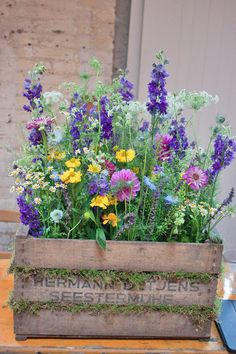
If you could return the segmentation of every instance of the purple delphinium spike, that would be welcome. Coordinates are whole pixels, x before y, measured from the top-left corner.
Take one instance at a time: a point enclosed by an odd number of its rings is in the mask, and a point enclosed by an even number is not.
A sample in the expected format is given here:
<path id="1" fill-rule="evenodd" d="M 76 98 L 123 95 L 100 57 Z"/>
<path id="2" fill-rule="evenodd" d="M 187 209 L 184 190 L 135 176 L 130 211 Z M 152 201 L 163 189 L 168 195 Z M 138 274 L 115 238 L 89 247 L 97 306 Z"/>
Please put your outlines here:
<path id="1" fill-rule="evenodd" d="M 19 205 L 20 217 L 21 223 L 22 223 L 29 226 L 29 234 L 36 237 L 41 236 L 42 232 L 40 224 L 40 216 L 38 211 L 34 206 L 32 203 L 27 203 L 25 198 L 23 195 L 19 196 L 18 195 L 17 201 L 18 207 Z"/>
<path id="2" fill-rule="evenodd" d="M 182 160 L 185 156 L 185 151 L 188 147 L 189 146 L 188 139 L 186 135 L 185 126 L 185 121 L 183 117 L 180 124 L 177 120 L 172 120 L 169 131 L 169 133 L 172 137 L 170 144 L 171 149 L 175 151 L 176 155 Z"/>
<path id="3" fill-rule="evenodd" d="M 132 100 L 133 100 L 134 96 L 132 92 L 131 91 L 133 88 L 133 84 L 129 81 L 128 80 L 125 76 L 121 76 L 119 81 L 121 85 L 120 89 L 118 91 L 121 95 L 122 96 L 124 101 L 128 102 Z"/>
<path id="4" fill-rule="evenodd" d="M 109 101 L 107 97 L 105 96 L 103 96 L 100 101 L 101 106 L 100 111 L 101 131 L 102 129 L 101 138 L 103 138 L 109 140 L 113 135 L 113 131 L 112 122 L 113 116 L 109 115 L 107 110 L 106 107 L 109 103 Z"/>
<path id="5" fill-rule="evenodd" d="M 218 175 L 219 172 L 231 164 L 235 157 L 236 149 L 236 142 L 232 139 L 228 137 L 224 137 L 220 134 L 218 134 L 214 142 L 214 151 L 211 157 L 212 162 L 213 161 L 210 171 L 209 169 L 209 174 L 211 178 L 213 178 Z"/>
<path id="6" fill-rule="evenodd" d="M 35 83 L 32 82 L 31 79 L 25 79 L 24 84 L 24 86 L 25 92 L 23 92 L 23 96 L 27 98 L 29 102 L 29 104 L 28 105 L 24 105 L 23 108 L 25 111 L 30 112 L 36 108 L 36 105 L 34 101 L 36 99 L 40 99 L 42 91 L 42 86 L 39 80 Z M 43 108 L 42 105 L 39 104 L 38 109 L 40 114 L 41 113 L 43 112 Z"/>
<path id="7" fill-rule="evenodd" d="M 149 102 L 147 102 L 147 110 L 153 115 L 159 114 L 164 116 L 167 112 L 168 103 L 167 102 L 167 91 L 165 87 L 166 85 L 166 78 L 170 75 L 166 72 L 164 64 L 155 64 L 154 62 L 153 67 L 151 74 L 151 81 L 148 85 L 148 96 Z"/>

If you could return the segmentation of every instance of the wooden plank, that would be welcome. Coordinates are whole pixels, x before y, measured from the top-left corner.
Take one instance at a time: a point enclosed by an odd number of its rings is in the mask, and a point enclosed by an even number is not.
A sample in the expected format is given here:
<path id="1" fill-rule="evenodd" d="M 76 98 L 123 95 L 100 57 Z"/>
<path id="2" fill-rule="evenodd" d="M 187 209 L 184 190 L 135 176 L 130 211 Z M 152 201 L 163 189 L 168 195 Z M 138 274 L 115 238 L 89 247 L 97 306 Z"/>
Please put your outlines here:
<path id="1" fill-rule="evenodd" d="M 126 271 L 155 271 L 174 272 L 178 271 L 189 272 L 196 272 L 220 273 L 222 249 L 224 247 L 220 244 L 213 244 L 209 243 L 201 244 L 175 243 L 113 241 L 107 241 L 107 246 L 106 250 L 102 250 L 94 240 L 78 240 L 56 239 L 38 239 L 30 237 L 17 237 L 15 249 L 15 261 L 17 265 L 22 266 L 26 265 L 38 268 L 56 268 L 79 269 L 108 269 Z"/>
<path id="2" fill-rule="evenodd" d="M 135 289 L 131 284 L 124 282 L 110 284 L 108 285 L 101 281 L 95 281 L 89 280 L 79 277 L 62 279 L 58 278 L 47 278 L 49 277 L 40 278 L 32 276 L 24 280 L 16 275 L 14 289 L 14 298 L 17 299 L 23 298 L 32 302 L 45 301 L 55 301 L 75 303 L 106 304 L 142 304 L 172 304 L 185 306 L 194 304 L 204 306 L 214 306 L 217 283 L 217 279 L 212 280 L 209 284 L 199 284 L 195 282 L 184 280 L 173 281 L 167 280 L 155 279 L 148 281 L 142 289 Z"/>
<path id="3" fill-rule="evenodd" d="M 227 354 L 227 350 L 223 346 L 217 330 L 215 324 L 212 324 L 211 337 L 209 341 L 190 340 L 150 339 L 143 340 L 135 339 L 130 340 L 124 339 L 62 339 L 54 338 L 29 339 L 24 342 L 16 342 L 13 330 L 13 318 L 12 311 L 5 305 L 10 293 L 13 288 L 13 275 L 6 273 L 9 266 L 9 260 L 0 260 L 0 274 L 4 274 L 4 278 L 0 282 L 0 354 L 12 353 L 31 354 L 40 353 L 44 354 L 55 353 L 59 354 L 70 353 L 100 354 L 104 353 L 108 354 L 148 354 L 212 354 Z"/>
<path id="4" fill-rule="evenodd" d="M 64 311 L 59 311 L 41 310 L 36 316 L 26 312 L 19 314 L 14 314 L 14 330 L 17 335 L 25 335 L 28 337 L 39 337 L 43 336 L 50 337 L 58 336 L 73 337 L 101 337 L 108 338 L 112 337 L 119 338 L 151 338 L 155 337 L 166 338 L 206 338 L 210 337 L 211 321 L 206 321 L 200 325 L 196 325 L 186 316 L 178 314 L 161 312 L 154 312 L 139 314 L 132 314 L 126 315 L 118 313 L 107 315 L 102 314 L 96 315 L 81 312 L 76 314 Z"/>
<path id="5" fill-rule="evenodd" d="M 0 210 L 0 222 L 11 222 L 16 223 L 20 222 L 19 213 L 18 211 L 8 210 Z"/>

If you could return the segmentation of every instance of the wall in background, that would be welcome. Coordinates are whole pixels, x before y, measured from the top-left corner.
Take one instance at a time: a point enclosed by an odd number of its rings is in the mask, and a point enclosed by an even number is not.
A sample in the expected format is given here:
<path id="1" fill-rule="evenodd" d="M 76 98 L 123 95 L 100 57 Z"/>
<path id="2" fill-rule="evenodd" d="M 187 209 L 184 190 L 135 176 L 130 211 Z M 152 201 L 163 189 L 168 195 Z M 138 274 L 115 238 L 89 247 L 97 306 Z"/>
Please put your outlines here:
<path id="1" fill-rule="evenodd" d="M 128 57 L 128 68 L 130 72 L 129 77 L 136 83 L 136 93 L 138 98 L 145 101 L 147 94 L 147 84 L 149 80 L 151 66 L 155 58 L 155 53 L 162 48 L 171 62 L 168 68 L 170 75 L 168 79 L 168 90 L 177 91 L 183 88 L 190 90 L 204 90 L 212 94 L 218 94 L 220 98 L 219 103 L 204 110 L 197 115 L 197 135 L 204 147 L 210 134 L 208 128 L 213 124 L 217 113 L 225 115 L 229 121 L 236 135 L 236 49 L 236 0 L 133 0 L 131 10 L 130 31 Z M 225 220 L 219 227 L 223 234 L 226 248 L 236 248 L 236 220 L 231 218 Z M 219 198 L 223 199 L 228 193 L 232 186 L 236 187 L 236 162 L 224 172 L 224 180 Z"/>
<path id="2" fill-rule="evenodd" d="M 87 69 L 87 62 L 92 56 L 96 56 L 103 61 L 104 65 L 103 79 L 110 82 L 112 76 L 113 62 L 113 54 L 115 26 L 115 16 L 116 0 L 39 0 L 35 1 L 29 0 L 1 0 L 0 17 L 0 142 L 1 165 L 0 170 L 0 209 L 15 209 L 15 196 L 9 194 L 9 188 L 12 182 L 8 175 L 8 165 L 14 158 L 22 141 L 24 124 L 31 116 L 21 109 L 25 101 L 22 96 L 24 76 L 31 69 L 34 64 L 40 61 L 44 62 L 48 70 L 42 82 L 45 91 L 58 88 L 59 84 L 64 81 L 77 81 L 78 73 Z M 14 153 L 8 153 L 10 146 Z"/>

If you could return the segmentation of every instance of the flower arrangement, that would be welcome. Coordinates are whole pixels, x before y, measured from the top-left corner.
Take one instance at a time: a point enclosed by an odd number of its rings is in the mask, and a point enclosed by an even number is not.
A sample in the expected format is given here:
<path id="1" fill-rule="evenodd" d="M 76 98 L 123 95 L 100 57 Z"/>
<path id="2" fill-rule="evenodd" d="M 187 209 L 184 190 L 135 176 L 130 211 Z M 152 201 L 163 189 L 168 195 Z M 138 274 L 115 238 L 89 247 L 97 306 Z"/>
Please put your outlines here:
<path id="1" fill-rule="evenodd" d="M 148 99 L 146 103 L 135 101 L 132 91 L 133 87 L 123 72 L 108 86 L 100 82 L 102 67 L 98 59 L 91 59 L 90 66 L 95 73 L 96 80 L 93 91 L 88 89 L 90 75 L 86 73 L 80 74 L 80 83 L 63 83 L 64 94 L 55 91 L 42 93 L 41 77 L 45 71 L 44 65 L 40 64 L 35 66 L 24 83 L 24 95 L 29 102 L 23 108 L 33 116 L 26 126 L 29 133 L 21 155 L 14 163 L 11 175 L 15 177 L 15 184 L 12 188 L 17 194 L 21 222 L 29 227 L 30 236 L 49 238 L 96 239 L 101 248 L 106 248 L 106 240 L 203 242 L 209 239 L 220 242 L 214 230 L 224 216 L 232 215 L 234 208 L 230 206 L 234 195 L 233 188 L 223 202 L 216 201 L 216 192 L 220 174 L 233 161 L 236 151 L 236 141 L 230 137 L 230 129 L 223 116 L 217 116 L 215 126 L 211 130 L 210 142 L 206 150 L 201 147 L 191 131 L 197 112 L 211 103 L 216 103 L 218 99 L 204 92 L 188 92 L 184 90 L 173 94 L 166 91 L 168 61 L 161 50 L 157 55 L 151 73 L 151 80 L 148 86 Z M 184 118 L 186 109 L 191 118 Z"/>

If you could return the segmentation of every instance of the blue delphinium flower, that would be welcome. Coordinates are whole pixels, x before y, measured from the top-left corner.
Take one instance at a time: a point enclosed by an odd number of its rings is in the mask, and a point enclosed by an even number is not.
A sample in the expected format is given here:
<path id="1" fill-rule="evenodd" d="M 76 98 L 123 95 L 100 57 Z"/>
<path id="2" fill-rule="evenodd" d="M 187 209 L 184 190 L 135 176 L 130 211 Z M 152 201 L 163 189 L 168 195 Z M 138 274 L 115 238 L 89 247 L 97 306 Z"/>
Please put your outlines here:
<path id="1" fill-rule="evenodd" d="M 144 182 L 145 184 L 149 189 L 153 191 L 157 191 L 157 188 L 151 181 L 147 176 L 144 176 Z"/>
<path id="2" fill-rule="evenodd" d="M 177 120 L 172 120 L 169 131 L 169 133 L 172 137 L 172 139 L 170 143 L 170 147 L 173 149 L 180 159 L 183 159 L 185 156 L 185 151 L 188 147 L 189 146 L 188 139 L 186 135 L 185 124 L 185 119 L 181 118 L 180 124 Z"/>
<path id="3" fill-rule="evenodd" d="M 170 76 L 169 75 L 166 71 L 164 65 L 160 63 L 161 64 L 157 64 L 153 63 L 153 69 L 151 73 L 151 81 L 148 85 L 148 94 L 149 102 L 147 102 L 147 110 L 153 115 L 159 114 L 160 115 L 165 115 L 167 112 L 168 103 L 167 102 L 167 91 L 165 87 L 166 83 L 166 77 Z"/>
<path id="4" fill-rule="evenodd" d="M 230 165 L 235 157 L 236 149 L 236 143 L 233 139 L 226 137 L 224 137 L 220 134 L 218 134 L 214 142 L 214 151 L 210 159 L 214 162 L 213 163 L 209 172 L 209 175 L 213 178 L 218 175 L 219 172 L 223 169 Z"/>
<path id="5" fill-rule="evenodd" d="M 119 81 L 121 85 L 121 87 L 118 92 L 120 93 L 123 98 L 124 101 L 128 102 L 132 100 L 133 100 L 134 96 L 132 92 L 131 91 L 133 88 L 133 84 L 129 81 L 128 80 L 125 76 L 121 76 Z"/>
<path id="6" fill-rule="evenodd" d="M 63 217 L 63 211 L 58 209 L 54 209 L 50 214 L 50 216 L 53 222 L 55 223 L 59 223 L 60 221 Z"/>
<path id="7" fill-rule="evenodd" d="M 42 234 L 42 230 L 40 224 L 40 216 L 38 211 L 34 206 L 32 203 L 27 203 L 25 197 L 26 196 L 20 195 L 17 199 L 17 203 L 19 207 L 20 215 L 20 219 L 23 224 L 29 226 L 29 234 L 36 237 L 40 236 Z"/>
<path id="8" fill-rule="evenodd" d="M 109 101 L 107 97 L 105 96 L 103 96 L 100 101 L 101 106 L 100 111 L 101 128 L 102 130 L 101 138 L 103 138 L 109 140 L 113 135 L 113 129 L 112 124 L 113 116 L 108 114 L 107 108 L 106 108 L 109 103 Z"/>

